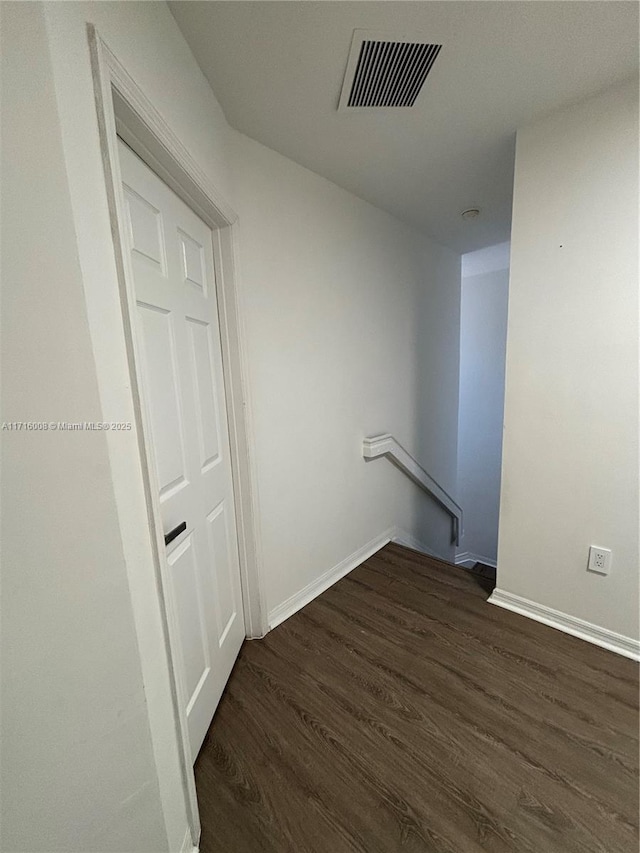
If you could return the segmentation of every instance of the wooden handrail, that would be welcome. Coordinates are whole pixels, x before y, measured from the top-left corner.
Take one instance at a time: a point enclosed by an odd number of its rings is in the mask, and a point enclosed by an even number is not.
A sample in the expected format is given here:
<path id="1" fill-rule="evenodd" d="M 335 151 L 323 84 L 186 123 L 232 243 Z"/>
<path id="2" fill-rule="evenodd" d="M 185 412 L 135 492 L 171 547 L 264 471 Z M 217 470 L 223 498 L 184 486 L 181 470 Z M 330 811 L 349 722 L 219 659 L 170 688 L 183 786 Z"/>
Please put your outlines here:
<path id="1" fill-rule="evenodd" d="M 392 462 L 448 512 L 452 519 L 452 541 L 455 545 L 459 545 L 462 528 L 463 513 L 461 508 L 456 502 L 419 464 L 391 434 L 383 434 L 363 439 L 363 455 L 365 459 L 373 459 L 385 456 Z"/>

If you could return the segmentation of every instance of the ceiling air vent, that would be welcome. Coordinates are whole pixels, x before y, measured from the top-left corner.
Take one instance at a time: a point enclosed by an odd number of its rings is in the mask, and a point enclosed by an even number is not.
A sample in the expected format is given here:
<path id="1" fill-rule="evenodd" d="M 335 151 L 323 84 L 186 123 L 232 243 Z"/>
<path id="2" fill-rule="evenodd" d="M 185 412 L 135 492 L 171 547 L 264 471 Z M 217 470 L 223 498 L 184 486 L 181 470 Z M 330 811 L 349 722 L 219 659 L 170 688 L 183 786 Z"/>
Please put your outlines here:
<path id="1" fill-rule="evenodd" d="M 353 38 L 338 109 L 396 107 L 412 107 L 441 49 L 441 45 L 429 43 L 415 38 L 391 38 L 387 35 L 356 29 Z"/>

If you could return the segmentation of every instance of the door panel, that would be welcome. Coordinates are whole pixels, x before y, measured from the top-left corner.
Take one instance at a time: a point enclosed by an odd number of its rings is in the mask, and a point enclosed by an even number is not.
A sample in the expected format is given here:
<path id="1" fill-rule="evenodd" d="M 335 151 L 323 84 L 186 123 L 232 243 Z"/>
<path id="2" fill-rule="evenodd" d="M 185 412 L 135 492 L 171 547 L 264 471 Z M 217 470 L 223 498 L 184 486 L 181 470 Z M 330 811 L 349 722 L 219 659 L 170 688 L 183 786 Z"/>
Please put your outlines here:
<path id="1" fill-rule="evenodd" d="M 206 628 L 200 612 L 200 597 L 199 580 L 193 544 L 193 533 L 169 555 L 168 562 L 171 569 L 172 592 L 174 596 L 180 631 L 184 677 L 187 696 L 193 697 L 201 680 L 210 666 Z"/>
<path id="2" fill-rule="evenodd" d="M 236 603 L 234 593 L 232 579 L 229 574 L 227 519 L 226 510 L 226 502 L 222 502 L 210 515 L 207 520 L 210 546 L 213 562 L 221 568 L 217 573 L 218 593 L 217 597 L 219 618 L 218 623 L 218 642 L 222 643 L 230 624 L 235 616 Z"/>
<path id="3" fill-rule="evenodd" d="M 167 546 L 167 599 L 175 628 L 172 649 L 188 723 L 192 757 L 196 757 L 243 640 L 245 632 L 242 607 L 237 539 L 214 270 L 212 231 L 120 140 L 119 149 L 137 312 L 134 319 L 142 385 L 141 390 L 150 431 L 151 454 L 156 470 L 160 510 L 165 534 L 185 520 L 188 528 Z"/>
<path id="4" fill-rule="evenodd" d="M 181 248 L 184 281 L 199 287 L 203 291 L 205 288 L 205 282 L 203 257 L 204 251 L 203 247 L 195 240 L 185 233 L 178 230 L 178 235 Z"/>
<path id="5" fill-rule="evenodd" d="M 148 397 L 155 402 L 149 409 L 153 439 L 153 453 L 156 465 L 161 498 L 176 485 L 186 482 L 180 402 L 178 391 L 178 374 L 174 339 L 172 327 L 174 320 L 172 313 L 138 301 L 138 313 L 143 351 L 143 379 Z"/>
<path id="6" fill-rule="evenodd" d="M 159 211 L 143 198 L 137 194 L 130 188 L 126 186 L 125 191 L 126 202 L 128 209 L 130 226 L 131 246 L 132 250 L 156 264 L 164 270 L 165 266 L 162 236 L 162 219 Z"/>
<path id="7" fill-rule="evenodd" d="M 188 317 L 187 322 L 189 333 L 190 346 L 199 439 L 201 469 L 203 473 L 221 460 L 219 449 L 220 445 L 218 411 L 215 389 L 215 383 L 213 375 L 209 326 Z"/>

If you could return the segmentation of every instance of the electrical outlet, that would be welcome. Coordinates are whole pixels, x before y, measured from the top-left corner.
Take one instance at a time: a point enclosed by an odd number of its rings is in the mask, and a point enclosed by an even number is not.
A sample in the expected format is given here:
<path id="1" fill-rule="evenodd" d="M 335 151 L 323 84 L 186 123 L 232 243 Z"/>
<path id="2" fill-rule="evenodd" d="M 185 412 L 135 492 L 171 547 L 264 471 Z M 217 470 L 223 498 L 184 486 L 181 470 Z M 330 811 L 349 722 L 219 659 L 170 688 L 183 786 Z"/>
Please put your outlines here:
<path id="1" fill-rule="evenodd" d="M 595 546 L 591 546 L 589 552 L 588 571 L 590 571 L 604 575 L 608 575 L 611 569 L 612 557 L 612 550 Z"/>

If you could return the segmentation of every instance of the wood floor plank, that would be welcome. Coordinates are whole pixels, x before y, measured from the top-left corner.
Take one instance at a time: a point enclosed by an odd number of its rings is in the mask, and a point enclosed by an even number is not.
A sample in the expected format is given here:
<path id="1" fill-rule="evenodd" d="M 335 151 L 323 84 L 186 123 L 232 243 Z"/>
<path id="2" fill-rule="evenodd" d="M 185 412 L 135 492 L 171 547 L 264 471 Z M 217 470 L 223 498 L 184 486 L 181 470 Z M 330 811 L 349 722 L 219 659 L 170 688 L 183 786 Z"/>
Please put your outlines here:
<path id="1" fill-rule="evenodd" d="M 461 814 L 455 814 L 454 824 L 458 834 L 471 815 L 486 834 L 491 833 L 496 835 L 491 848 L 498 849 L 497 840 L 506 834 L 505 849 L 536 850 L 530 841 L 529 818 L 542 818 L 556 826 L 559 819 L 563 821 L 566 836 L 570 830 L 580 836 L 581 829 L 549 807 L 543 809 L 545 796 L 549 796 L 549 784 L 543 784 L 541 793 L 534 799 L 535 779 L 527 795 L 530 802 L 537 802 L 539 807 L 533 814 L 522 812 L 516 823 L 511 819 L 517 804 L 516 794 L 522 786 L 522 763 L 513 763 L 513 754 L 509 755 L 509 762 L 502 764 L 500 774 L 495 773 L 496 741 L 482 744 L 471 730 L 460 729 L 451 736 L 450 715 L 437 708 L 431 710 L 429 717 L 413 713 L 409 720 L 393 701 L 380 704 L 380 697 L 369 690 L 369 696 L 362 696 L 338 666 L 331 684 L 323 684 L 322 676 L 330 669 L 326 662 L 318 681 L 321 690 L 367 734 L 367 730 L 382 731 L 405 761 L 399 777 L 400 787 L 409 786 L 407 796 L 420 789 L 441 812 L 451 811 L 451 801 L 461 807 Z M 463 765 L 467 774 L 463 790 L 457 782 L 458 772 L 450 773 L 452 762 L 458 768 Z M 380 683 L 380 673 L 376 672 L 373 677 Z M 540 841 L 540 830 L 534 834 Z M 364 685 L 364 679 L 354 679 Z M 356 730 L 355 735 L 360 736 L 363 732 Z"/>
<path id="2" fill-rule="evenodd" d="M 610 691 L 594 693 L 593 684 L 576 679 L 575 673 L 565 673 L 537 663 L 529 651 L 527 657 L 511 652 L 496 640 L 488 625 L 484 635 L 467 631 L 462 618 L 456 618 L 457 612 L 454 606 L 449 614 L 441 607 L 436 615 L 426 614 L 412 592 L 405 589 L 398 591 L 387 587 L 381 592 L 366 583 L 366 576 L 363 572 L 355 582 L 355 591 L 345 583 L 335 593 L 349 596 L 350 592 L 357 598 L 353 603 L 357 610 L 362 611 L 360 604 L 362 587 L 368 592 L 363 618 L 383 620 L 387 603 L 390 598 L 397 606 L 394 610 L 392 627 L 401 633 L 407 629 L 411 635 L 410 639 L 423 638 L 429 641 L 429 649 L 436 651 L 444 642 L 450 647 L 445 651 L 462 656 L 466 651 L 478 653 L 475 659 L 478 670 L 485 669 L 489 678 L 497 678 L 512 689 L 530 692 L 532 700 L 552 703 L 555 719 L 564 720 L 577 733 L 583 732 L 587 738 L 594 732 L 609 739 L 609 748 L 627 750 L 637 744 L 638 736 L 632 729 L 636 718 L 635 697 L 632 693 L 621 699 L 617 697 L 612 701 L 621 702 L 618 715 L 610 720 L 606 715 L 612 699 Z M 587 691 L 592 711 L 600 707 L 604 716 L 599 719 L 567 701 L 572 695 L 580 695 L 579 687 Z M 498 671 L 495 667 L 493 659 L 484 654 L 488 647 L 497 655 L 506 658 Z M 622 730 L 616 726 L 618 716 L 622 718 Z"/>
<path id="3" fill-rule="evenodd" d="M 617 655 L 612 655 L 589 643 L 585 652 L 582 648 L 585 641 L 566 635 L 564 644 L 547 644 L 544 662 L 535 654 L 540 624 L 506 611 L 501 613 L 496 607 L 487 615 L 485 604 L 486 597 L 479 589 L 461 600 L 455 591 L 461 589 L 459 582 L 470 583 L 465 571 L 454 568 L 450 571 L 429 573 L 430 566 L 409 566 L 407 560 L 397 560 L 394 573 L 383 571 L 387 580 L 375 579 L 375 588 L 382 592 L 398 585 L 408 586 L 411 595 L 417 586 L 422 592 L 415 603 L 426 608 L 425 615 L 455 608 L 457 625 L 469 627 L 472 632 L 477 628 L 483 641 L 492 636 L 497 638 L 505 653 L 512 648 L 531 664 L 562 673 L 565 678 L 586 680 L 590 689 L 601 686 L 606 696 L 616 695 L 634 707 L 637 701 L 637 676 L 627 660 Z M 365 564 L 363 574 L 357 576 L 362 583 L 367 570 L 380 572 L 382 563 L 378 554 Z M 477 620 L 478 612 L 483 614 L 483 620 Z"/>
<path id="4" fill-rule="evenodd" d="M 461 681 L 455 671 L 426 654 L 418 661 L 410 650 L 403 649 L 399 657 L 388 640 L 381 656 L 369 657 L 368 642 L 358 649 L 361 640 L 354 637 L 353 642 L 363 657 L 373 662 L 384 660 L 378 664 L 415 693 L 421 693 L 428 698 L 430 708 L 441 704 L 447 721 L 459 724 L 454 729 L 458 738 L 469 728 L 477 739 L 489 742 L 493 748 L 490 763 L 493 768 L 499 762 L 505 750 L 521 767 L 534 772 L 534 777 L 528 780 L 533 785 L 536 776 L 542 774 L 547 792 L 555 797 L 562 794 L 565 799 L 571 792 L 580 799 L 591 797 L 593 806 L 608 820 L 625 822 L 624 815 L 620 816 L 617 806 L 616 793 L 627 799 L 627 808 L 631 809 L 635 786 L 623 783 L 619 786 L 613 783 L 606 772 L 602 774 L 607 783 L 608 799 L 602 802 L 589 791 L 583 791 L 572 782 L 571 762 L 575 755 L 574 748 L 567 752 L 566 745 L 542 726 L 535 732 L 531 731 L 531 716 L 527 713 L 521 721 L 513 706 L 499 696 L 492 695 L 471 675 Z M 360 625 L 352 613 L 344 637 L 337 638 L 343 642 L 353 631 L 353 621 Z M 540 739 L 534 755 L 530 753 L 529 745 L 534 734 Z M 509 768 L 509 761 L 502 763 L 501 772 Z M 559 791 L 554 790 L 555 781 L 562 783 Z M 497 780 L 491 779 L 489 785 L 494 786 Z M 476 747 L 471 754 L 478 752 Z"/>
<path id="5" fill-rule="evenodd" d="M 638 671 L 631 661 L 486 603 L 487 593 L 470 573 L 391 544 L 261 640 L 245 643 L 195 767 L 202 828 L 201 853 L 555 853 L 638 853 Z"/>

